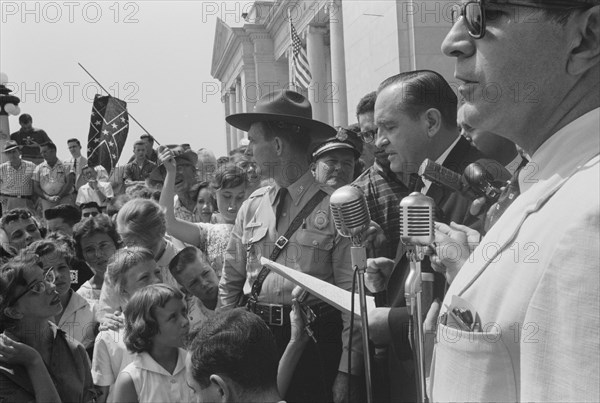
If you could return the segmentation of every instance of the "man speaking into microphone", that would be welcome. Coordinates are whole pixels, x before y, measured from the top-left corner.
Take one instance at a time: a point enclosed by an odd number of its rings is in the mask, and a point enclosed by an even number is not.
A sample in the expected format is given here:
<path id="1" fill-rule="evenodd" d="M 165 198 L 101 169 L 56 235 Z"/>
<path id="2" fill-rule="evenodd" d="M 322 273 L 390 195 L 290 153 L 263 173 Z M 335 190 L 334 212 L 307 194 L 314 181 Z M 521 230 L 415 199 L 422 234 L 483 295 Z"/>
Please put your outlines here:
<path id="1" fill-rule="evenodd" d="M 531 156 L 530 162 L 520 171 L 518 182 L 520 193 L 483 239 L 453 280 L 447 292 L 438 322 L 437 339 L 430 379 L 431 399 L 435 401 L 600 402 L 600 238 L 600 138 L 600 0 L 510 0 L 506 1 L 468 1 L 453 7 L 454 24 L 442 44 L 442 51 L 455 59 L 455 76 L 463 82 L 459 89 L 465 99 L 464 118 L 467 125 L 511 139 Z M 535 101 L 510 96 L 510 88 L 535 88 Z M 448 236 L 461 235 L 441 225 L 435 242 L 448 243 Z M 502 94 L 492 104 L 484 93 L 491 84 Z M 456 325 L 455 311 L 471 322 L 470 329 Z M 448 272 L 456 273 L 455 261 L 444 259 Z"/>
<path id="2" fill-rule="evenodd" d="M 436 220 L 446 223 L 454 222 L 482 228 L 482 220 L 469 214 L 470 200 L 459 193 L 443 187 L 435 183 L 425 183 L 416 175 L 421 164 L 427 158 L 455 172 L 462 173 L 468 165 L 486 157 L 460 135 L 457 126 L 457 98 L 449 85 L 441 75 L 432 71 L 422 70 L 402 73 L 384 80 L 378 88 L 375 106 L 375 122 L 378 128 L 377 145 L 389 155 L 390 167 L 403 181 L 410 192 L 418 191 L 432 198 L 436 205 Z M 377 293 L 387 292 L 387 306 L 377 308 L 369 313 L 370 339 L 378 346 L 392 346 L 389 356 L 390 376 L 390 401 L 416 401 L 416 386 L 411 349 L 408 339 L 409 310 L 406 306 L 404 285 L 409 271 L 409 263 L 404 254 L 405 249 L 399 245 L 396 261 L 400 261 L 394 269 L 394 261 L 386 258 L 370 259 L 365 280 L 370 291 Z M 442 298 L 446 282 L 444 277 L 436 274 L 435 294 Z M 423 272 L 433 273 L 426 257 L 422 263 Z M 423 309 L 426 313 L 429 306 L 424 305 Z"/>

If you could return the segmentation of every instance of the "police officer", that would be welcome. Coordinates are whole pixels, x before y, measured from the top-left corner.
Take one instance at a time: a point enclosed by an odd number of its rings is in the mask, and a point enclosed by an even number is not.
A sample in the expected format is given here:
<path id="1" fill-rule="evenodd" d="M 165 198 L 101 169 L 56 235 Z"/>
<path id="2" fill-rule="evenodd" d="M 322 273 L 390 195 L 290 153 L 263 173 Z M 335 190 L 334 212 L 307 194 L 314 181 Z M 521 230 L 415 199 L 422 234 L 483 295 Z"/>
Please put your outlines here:
<path id="1" fill-rule="evenodd" d="M 275 185 L 258 189 L 243 204 L 238 214 L 227 249 L 219 291 L 220 304 L 226 309 L 236 306 L 244 295 L 249 296 L 248 308 L 263 318 L 273 331 L 281 354 L 288 342 L 290 335 L 289 313 L 294 284 L 273 272 L 266 275 L 259 261 L 262 256 L 269 258 L 275 248 L 283 249 L 275 261 L 289 267 L 309 274 L 347 290 L 351 290 L 353 274 L 350 259 L 350 241 L 337 233 L 330 211 L 329 200 L 333 188 L 316 182 L 310 170 L 310 145 L 320 143 L 336 135 L 335 129 L 323 123 L 312 119 L 312 107 L 304 95 L 288 90 L 280 90 L 266 95 L 257 102 L 253 112 L 230 115 L 226 119 L 229 124 L 248 133 L 248 153 L 252 153 L 263 174 L 272 178 Z M 309 342 L 297 366 L 286 397 L 286 401 L 340 401 L 345 398 L 349 379 L 347 362 L 349 331 L 349 316 L 343 318 L 343 325 L 339 312 L 310 295 L 305 302 L 318 317 L 312 326 L 318 343 Z M 356 376 L 362 369 L 361 337 L 355 325 L 352 347 L 352 374 Z M 297 230 L 285 237 L 296 216 L 304 216 Z M 363 383 L 362 378 L 352 379 L 353 388 Z"/>
<path id="2" fill-rule="evenodd" d="M 317 182 L 328 185 L 335 189 L 349 184 L 354 180 L 354 176 L 361 152 L 362 148 L 362 143 L 357 133 L 351 130 L 339 127 L 336 136 L 326 140 L 322 143 L 316 146 L 312 154 L 313 163 L 311 165 L 311 171 Z"/>

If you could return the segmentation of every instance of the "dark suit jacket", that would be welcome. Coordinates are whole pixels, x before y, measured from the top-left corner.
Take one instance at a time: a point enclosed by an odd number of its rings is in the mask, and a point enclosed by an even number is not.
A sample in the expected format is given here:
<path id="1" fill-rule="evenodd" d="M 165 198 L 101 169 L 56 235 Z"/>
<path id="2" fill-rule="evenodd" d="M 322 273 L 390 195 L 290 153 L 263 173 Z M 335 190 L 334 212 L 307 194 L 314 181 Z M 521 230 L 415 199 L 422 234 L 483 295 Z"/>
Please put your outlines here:
<path id="1" fill-rule="evenodd" d="M 388 284 L 387 299 L 389 304 L 392 308 L 389 314 L 388 322 L 392 336 L 394 350 L 399 360 L 408 360 L 412 358 L 412 353 L 408 340 L 408 329 L 409 315 L 404 294 L 404 286 L 410 267 L 405 255 L 394 270 Z M 474 217 L 468 212 L 472 201 L 459 193 L 433 183 L 425 194 L 433 199 L 436 205 L 436 216 L 434 220 L 448 224 L 452 221 L 482 231 L 484 220 L 484 213 Z M 468 165 L 486 157 L 465 139 L 461 137 L 449 154 L 442 165 L 446 168 L 458 173 L 462 173 Z M 446 284 L 445 277 L 441 274 L 433 272 L 428 258 L 426 257 L 421 263 L 422 272 L 430 272 L 435 274 L 434 291 L 434 297 L 443 298 Z M 423 309 L 426 310 L 430 307 L 423 305 Z"/>
<path id="2" fill-rule="evenodd" d="M 387 306 L 392 307 L 388 317 L 388 323 L 391 334 L 393 351 L 389 352 L 386 365 L 389 376 L 389 396 L 384 396 L 379 400 L 404 401 L 413 401 L 417 398 L 412 356 L 408 334 L 409 313 L 406 304 L 404 287 L 410 267 L 405 255 L 395 268 L 388 283 L 387 296 Z M 433 199 L 436 205 L 435 220 L 448 224 L 453 221 L 459 224 L 463 224 L 482 232 L 484 224 L 485 213 L 481 212 L 479 216 L 472 216 L 469 212 L 472 200 L 457 192 L 432 182 L 426 194 Z M 499 183 L 494 184 L 499 185 L 510 178 L 510 174 L 496 161 L 487 159 L 484 155 L 467 140 L 461 137 L 445 159 L 443 166 L 457 173 L 462 174 L 467 166 L 474 162 L 479 162 Z M 433 290 L 433 296 L 442 299 L 446 288 L 446 280 L 442 274 L 435 273 L 431 267 L 428 256 L 421 263 L 422 272 L 434 273 L 435 278 Z M 423 312 L 427 312 L 431 301 L 423 301 Z M 407 195 L 398 195 L 399 199 Z"/>

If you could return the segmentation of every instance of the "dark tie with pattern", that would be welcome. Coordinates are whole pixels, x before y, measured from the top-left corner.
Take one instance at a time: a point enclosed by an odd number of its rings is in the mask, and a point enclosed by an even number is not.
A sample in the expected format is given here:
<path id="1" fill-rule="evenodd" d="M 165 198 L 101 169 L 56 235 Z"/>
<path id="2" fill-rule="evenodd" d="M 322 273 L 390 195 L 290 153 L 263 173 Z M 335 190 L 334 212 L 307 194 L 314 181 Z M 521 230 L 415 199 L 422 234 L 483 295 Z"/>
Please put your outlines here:
<path id="1" fill-rule="evenodd" d="M 500 195 L 497 202 L 491 206 L 486 215 L 484 228 L 486 232 L 493 226 L 506 210 L 520 194 L 520 189 L 518 179 L 519 172 L 520 172 L 524 165 L 522 165 L 517 169 Z"/>
<path id="2" fill-rule="evenodd" d="M 417 174 L 412 174 L 409 176 L 409 180 L 408 189 L 412 192 L 421 192 L 424 186 L 425 186 L 423 181 L 421 177 Z"/>

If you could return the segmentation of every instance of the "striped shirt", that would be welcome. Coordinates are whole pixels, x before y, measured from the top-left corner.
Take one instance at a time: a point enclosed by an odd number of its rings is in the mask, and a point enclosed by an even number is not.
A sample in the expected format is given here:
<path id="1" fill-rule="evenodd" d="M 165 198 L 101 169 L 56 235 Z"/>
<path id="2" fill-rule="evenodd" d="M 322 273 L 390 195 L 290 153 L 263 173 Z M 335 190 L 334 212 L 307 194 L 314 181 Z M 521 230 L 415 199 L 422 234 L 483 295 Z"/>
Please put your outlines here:
<path id="1" fill-rule="evenodd" d="M 32 179 L 36 165 L 30 161 L 22 160 L 20 166 L 16 169 L 12 166 L 10 162 L 6 162 L 0 165 L 0 193 L 7 196 L 31 196 L 33 192 L 33 184 Z"/>

